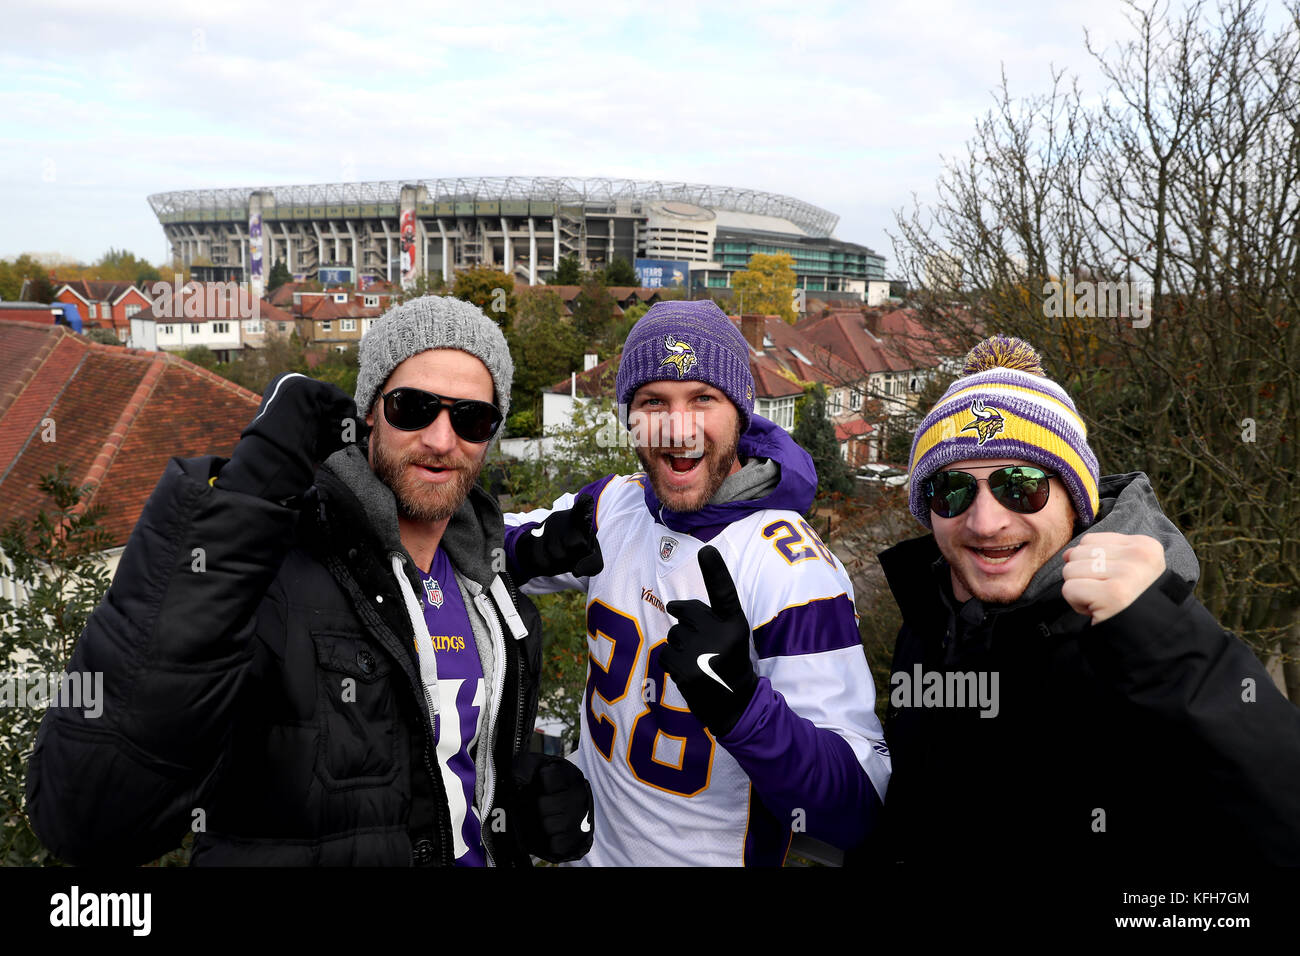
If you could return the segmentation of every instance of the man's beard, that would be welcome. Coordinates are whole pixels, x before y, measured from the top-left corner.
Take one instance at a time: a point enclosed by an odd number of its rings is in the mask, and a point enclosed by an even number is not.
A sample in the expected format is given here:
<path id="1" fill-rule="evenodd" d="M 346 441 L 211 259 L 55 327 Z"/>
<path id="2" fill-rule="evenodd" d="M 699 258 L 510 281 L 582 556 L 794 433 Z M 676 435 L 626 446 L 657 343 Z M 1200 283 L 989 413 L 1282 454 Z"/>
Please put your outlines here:
<path id="1" fill-rule="evenodd" d="M 651 480 L 652 487 L 659 502 L 673 512 L 686 513 L 699 511 L 711 500 L 729 474 L 737 456 L 740 429 L 739 423 L 729 442 L 725 446 L 706 441 L 703 456 L 697 468 L 704 469 L 702 486 L 697 490 L 679 490 L 670 488 L 663 484 L 658 465 L 666 451 L 682 451 L 682 448 L 668 449 L 635 447 L 634 451 Z"/>
<path id="2" fill-rule="evenodd" d="M 481 470 L 484 461 L 474 462 L 461 456 L 426 456 L 414 450 L 399 454 L 392 452 L 379 437 L 378 430 L 370 436 L 374 474 L 391 489 L 396 500 L 399 517 L 420 522 L 434 522 L 448 519 L 461 507 Z M 414 464 L 456 470 L 452 481 L 437 485 L 426 482 L 412 474 L 408 466 Z"/>

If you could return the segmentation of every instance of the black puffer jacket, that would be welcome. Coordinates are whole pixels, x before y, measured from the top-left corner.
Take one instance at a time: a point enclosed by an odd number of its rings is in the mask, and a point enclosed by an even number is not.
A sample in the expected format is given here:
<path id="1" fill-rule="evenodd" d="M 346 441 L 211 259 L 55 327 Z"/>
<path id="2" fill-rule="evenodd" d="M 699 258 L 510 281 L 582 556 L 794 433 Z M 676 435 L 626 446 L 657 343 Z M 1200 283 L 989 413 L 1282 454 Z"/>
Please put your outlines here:
<path id="1" fill-rule="evenodd" d="M 56 856 L 73 863 L 141 863 L 173 848 L 194 828 L 194 865 L 429 865 L 453 861 L 449 814 L 398 570 L 419 594 L 413 564 L 399 542 L 394 500 L 354 445 L 328 459 L 299 511 L 209 485 L 223 459 L 172 460 L 131 536 L 112 586 L 77 644 L 69 670 L 104 672 L 104 713 L 93 720 L 76 708 L 50 708 L 42 723 L 28 769 L 28 812 L 37 835 Z M 477 488 L 450 522 L 442 542 L 454 566 L 480 651 L 488 696 L 478 758 L 478 798 L 487 850 L 496 864 L 527 864 L 508 828 L 514 794 L 510 758 L 527 747 L 536 714 L 541 622 L 534 607 L 492 565 L 499 560 L 503 518 L 492 499 Z"/>
<path id="2" fill-rule="evenodd" d="M 955 602 L 949 584 L 949 570 L 932 536 L 908 541 L 880 555 L 904 619 L 892 666 L 891 703 L 884 726 L 894 765 L 881 829 L 858 861 L 920 863 L 962 869 L 1000 862 L 1006 865 L 1300 863 L 1300 710 L 1285 699 L 1249 648 L 1219 626 L 1191 592 L 1199 570 L 1189 545 L 1159 509 L 1145 474 L 1102 478 L 1100 519 L 1087 530 L 1151 535 L 1165 544 L 1167 572 L 1127 609 L 1096 626 L 1063 599 L 1060 552 L 1035 575 L 1021 600 L 1007 607 Z M 909 691 L 919 673 L 998 675 L 996 707 L 927 706 Z"/>

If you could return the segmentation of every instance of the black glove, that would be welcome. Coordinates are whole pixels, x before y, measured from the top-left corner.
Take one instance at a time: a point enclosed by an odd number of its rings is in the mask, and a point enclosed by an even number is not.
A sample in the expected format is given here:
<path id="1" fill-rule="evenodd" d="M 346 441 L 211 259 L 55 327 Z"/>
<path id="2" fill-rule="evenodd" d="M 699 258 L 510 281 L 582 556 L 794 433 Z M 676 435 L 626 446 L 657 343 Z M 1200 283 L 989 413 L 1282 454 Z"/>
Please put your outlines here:
<path id="1" fill-rule="evenodd" d="M 518 583 L 524 583 L 534 577 L 556 575 L 570 572 L 581 577 L 593 575 L 603 570 L 603 561 L 594 524 L 594 498 L 585 492 L 577 498 L 570 509 L 552 512 L 542 524 L 515 538 L 513 560 L 518 573 Z"/>
<path id="2" fill-rule="evenodd" d="M 667 645 L 660 653 L 659 659 L 685 699 L 693 715 L 717 737 L 724 736 L 733 728 L 752 699 L 758 680 L 749 656 L 751 629 L 741 607 L 734 584 L 723 559 L 715 547 L 706 544 L 697 554 L 710 604 L 695 599 L 670 601 L 665 611 L 679 621 L 668 630 Z"/>
<path id="3" fill-rule="evenodd" d="M 585 777 L 577 766 L 560 757 L 531 752 L 516 756 L 513 765 L 513 774 L 518 794 L 516 813 L 518 817 L 517 840 L 525 852 L 553 863 L 577 860 L 590 850 L 594 836 L 594 816 L 592 790 Z"/>
<path id="4" fill-rule="evenodd" d="M 343 446 L 346 440 L 353 440 L 360 425 L 354 401 L 335 385 L 313 379 L 299 373 L 284 373 L 268 384 L 257 415 L 241 434 L 241 439 L 217 480 L 217 487 L 258 496 L 273 501 L 282 501 L 304 494 L 313 483 L 315 465 Z"/>

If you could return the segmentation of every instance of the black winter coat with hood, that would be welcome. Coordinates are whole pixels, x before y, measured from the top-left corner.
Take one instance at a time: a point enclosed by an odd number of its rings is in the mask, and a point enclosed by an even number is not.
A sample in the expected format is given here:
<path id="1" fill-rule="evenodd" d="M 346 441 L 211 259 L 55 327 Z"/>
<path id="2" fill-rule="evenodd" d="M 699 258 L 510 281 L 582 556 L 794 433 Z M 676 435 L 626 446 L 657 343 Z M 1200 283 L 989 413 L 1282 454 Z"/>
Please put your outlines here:
<path id="1" fill-rule="evenodd" d="M 143 863 L 175 847 L 194 828 L 193 865 L 431 865 L 453 861 L 449 813 L 414 647 L 411 594 L 421 593 L 413 562 L 400 543 L 393 493 L 374 476 L 357 445 L 330 456 L 299 510 L 210 485 L 224 459 L 173 459 L 140 516 L 110 588 L 79 640 L 68 671 L 103 672 L 103 713 L 95 719 L 74 708 L 51 708 L 43 719 L 28 768 L 28 809 L 34 831 L 56 856 L 73 863 Z M 487 697 L 477 756 L 477 797 L 488 854 L 496 864 L 527 864 L 509 829 L 514 791 L 510 759 L 527 748 L 536 714 L 541 632 L 537 611 L 493 565 L 500 562 L 503 521 L 494 500 L 476 487 L 448 525 L 441 544 L 453 564 L 482 659 Z"/>
<path id="2" fill-rule="evenodd" d="M 1103 477 L 1099 518 L 1085 531 L 1152 535 L 1165 545 L 1167 571 L 1128 608 L 1095 627 L 1061 597 L 1063 557 L 1059 552 L 1037 572 L 1020 600 L 1006 607 L 955 601 L 948 568 L 932 536 L 906 541 L 880 556 L 904 619 L 892 666 L 891 703 L 884 725 L 894 767 L 880 831 L 862 857 L 963 868 L 996 865 L 1278 863 L 1300 865 L 1300 711 L 1282 695 L 1252 652 L 1217 623 L 1191 593 L 1200 570 L 1190 546 L 1160 510 L 1145 474 Z M 981 707 L 921 707 L 899 674 L 913 678 L 919 672 L 998 674 L 996 716 L 981 717 Z"/>

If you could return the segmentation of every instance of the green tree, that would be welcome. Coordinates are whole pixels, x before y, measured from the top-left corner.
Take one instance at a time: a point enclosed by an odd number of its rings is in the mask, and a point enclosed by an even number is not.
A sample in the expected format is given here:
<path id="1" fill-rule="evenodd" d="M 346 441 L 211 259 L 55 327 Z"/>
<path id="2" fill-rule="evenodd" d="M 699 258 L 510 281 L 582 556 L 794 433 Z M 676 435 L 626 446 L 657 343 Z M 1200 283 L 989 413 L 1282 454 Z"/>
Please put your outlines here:
<path id="1" fill-rule="evenodd" d="M 852 490 L 853 480 L 841 455 L 839 443 L 836 438 L 834 425 L 826 413 L 827 399 L 825 387 L 818 383 L 806 389 L 796 409 L 796 423 L 792 435 L 794 441 L 808 451 L 813 460 L 818 476 L 817 506 L 825 505 L 834 495 L 844 495 Z"/>
<path id="2" fill-rule="evenodd" d="M 541 287 L 522 292 L 519 296 L 516 321 L 505 333 L 516 368 L 511 397 L 513 411 L 507 426 L 511 435 L 541 435 L 541 392 L 581 367 L 587 340 L 576 330 L 572 320 L 564 314 L 564 302 L 554 290 Z"/>
<path id="3" fill-rule="evenodd" d="M 31 281 L 28 287 L 27 301 L 42 303 L 53 303 L 57 290 L 55 285 L 45 273 L 30 276 Z"/>
<path id="4" fill-rule="evenodd" d="M 553 276 L 548 284 L 555 285 L 580 285 L 583 280 L 580 263 L 576 256 L 570 255 L 560 259 Z"/>
<path id="5" fill-rule="evenodd" d="M 404 288 L 399 285 L 395 285 L 393 303 L 398 304 L 427 295 L 447 295 L 447 289 L 440 270 L 424 275 L 418 275 L 414 280 L 410 288 Z"/>
<path id="6" fill-rule="evenodd" d="M 638 301 L 627 307 L 624 311 L 624 319 L 626 320 L 628 331 L 651 307 L 650 302 Z M 622 338 L 626 339 L 626 333 Z"/>
<path id="7" fill-rule="evenodd" d="M 0 301 L 16 301 L 20 299 L 24 280 L 47 276 L 48 269 L 35 260 L 30 254 L 23 253 L 11 261 L 0 259 Z M 50 301 L 54 295 L 51 288 L 49 298 L 35 301 Z"/>
<path id="8" fill-rule="evenodd" d="M 455 297 L 475 304 L 503 328 L 508 328 L 514 318 L 516 297 L 514 290 L 514 279 L 503 272 L 485 267 L 476 267 L 457 273 L 452 293 Z"/>
<path id="9" fill-rule="evenodd" d="M 312 377 L 334 384 L 350 396 L 355 393 L 359 370 L 358 345 L 350 345 L 342 352 L 332 349 L 328 351 L 324 360 L 311 370 Z"/>
<path id="10" fill-rule="evenodd" d="M 793 295 L 797 282 L 794 266 L 795 262 L 792 256 L 783 253 L 774 255 L 756 254 L 751 257 L 747 269 L 735 273 L 732 277 L 733 298 L 738 302 L 740 311 L 780 316 L 791 325 L 798 319 L 794 307 Z"/>
<path id="11" fill-rule="evenodd" d="M 85 493 L 70 482 L 66 465 L 60 465 L 54 474 L 41 477 L 38 489 L 54 503 L 53 511 L 44 510 L 27 523 L 14 518 L 0 534 L 4 574 L 14 580 L 25 599 L 21 604 L 0 597 L 0 630 L 4 642 L 0 649 L 0 673 L 31 685 L 44 675 L 61 675 L 89 615 L 108 588 L 110 578 L 100 555 L 110 544 L 107 535 L 99 526 L 103 507 L 78 508 Z M 0 865 L 38 865 L 51 861 L 50 855 L 32 832 L 24 810 L 26 768 L 43 712 L 20 699 L 14 707 L 0 707 Z"/>
<path id="12" fill-rule="evenodd" d="M 271 269 L 267 279 L 266 290 L 266 295 L 269 296 L 282 286 L 292 281 L 292 275 L 290 274 L 286 264 L 282 260 L 277 260 Z"/>
<path id="13" fill-rule="evenodd" d="M 199 345 L 184 350 L 181 354 L 181 358 L 207 369 L 215 371 L 219 363 L 215 354 L 208 346 Z"/>
<path id="14" fill-rule="evenodd" d="M 110 248 L 95 264 L 86 270 L 87 277 L 116 281 L 127 281 L 139 285 L 146 282 L 160 281 L 161 274 L 155 266 L 127 251 Z"/>
<path id="15" fill-rule="evenodd" d="M 109 329 L 91 328 L 85 330 L 83 333 L 84 338 L 89 341 L 110 345 L 121 345 L 122 343 L 117 334 Z"/>
<path id="16" fill-rule="evenodd" d="M 107 592 L 111 580 L 102 554 L 113 542 L 100 526 L 104 511 L 103 505 L 80 506 L 87 491 L 72 484 L 66 464 L 58 465 L 55 472 L 41 477 L 37 487 L 54 504 L 28 521 L 12 520 L 0 533 L 0 563 L 25 599 L 20 603 L 0 597 L 0 672 L 26 682 L 29 691 L 43 676 L 63 674 L 88 619 Z M 27 767 L 43 712 L 20 701 L 16 707 L 0 707 L 0 866 L 52 865 L 58 862 L 39 842 L 26 816 L 24 800 Z M 187 834 L 181 846 L 150 865 L 180 866 L 188 864 L 191 835 Z"/>
<path id="17" fill-rule="evenodd" d="M 262 393 L 270 382 L 278 375 L 285 372 L 299 372 L 316 377 L 318 372 L 308 368 L 305 348 L 295 332 L 288 335 L 268 334 L 261 349 L 246 349 L 230 362 L 207 367 L 228 379 L 258 394 Z M 356 358 L 353 349 L 352 360 L 355 366 Z M 205 362 L 191 359 L 201 366 Z M 342 373 L 330 372 L 337 375 Z"/>
<path id="18" fill-rule="evenodd" d="M 618 422 L 613 404 L 608 399 L 577 404 L 571 426 L 556 431 L 554 449 L 542 459 L 525 460 L 497 459 L 493 464 L 503 472 L 502 510 L 521 513 L 553 504 L 554 500 L 608 474 L 631 474 L 641 467 L 626 442 L 627 430 Z M 533 597 L 543 619 L 543 665 L 538 717 L 562 722 L 568 744 L 576 746 L 581 703 L 586 679 L 588 654 L 585 617 L 586 595 L 575 590 Z"/>
<path id="19" fill-rule="evenodd" d="M 572 308 L 574 326 L 585 341 L 604 345 L 600 350 L 602 358 L 607 357 L 619 343 L 604 340 L 611 332 L 617 304 L 604 285 L 598 279 L 588 278 L 575 298 Z"/>
<path id="20" fill-rule="evenodd" d="M 615 257 L 609 265 L 604 269 L 604 281 L 607 286 L 639 286 L 639 279 L 632 264 L 622 257 Z"/>

